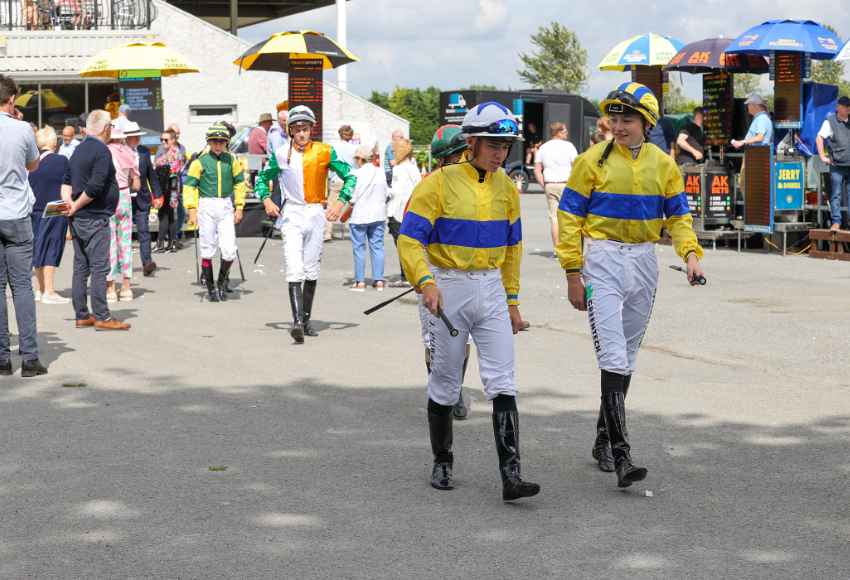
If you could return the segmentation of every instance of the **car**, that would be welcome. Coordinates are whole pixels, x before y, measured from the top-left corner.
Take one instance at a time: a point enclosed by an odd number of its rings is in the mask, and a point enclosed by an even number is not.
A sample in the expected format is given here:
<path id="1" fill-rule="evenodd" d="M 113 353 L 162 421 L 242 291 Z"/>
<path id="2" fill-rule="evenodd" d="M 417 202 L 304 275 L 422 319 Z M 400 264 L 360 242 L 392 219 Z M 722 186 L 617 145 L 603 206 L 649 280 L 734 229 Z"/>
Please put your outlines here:
<path id="1" fill-rule="evenodd" d="M 520 161 L 515 161 L 505 165 L 505 171 L 509 177 L 513 180 L 516 185 L 518 190 L 522 193 L 527 193 L 530 183 L 536 183 L 536 179 L 534 176 L 533 166 L 526 166 Z"/>

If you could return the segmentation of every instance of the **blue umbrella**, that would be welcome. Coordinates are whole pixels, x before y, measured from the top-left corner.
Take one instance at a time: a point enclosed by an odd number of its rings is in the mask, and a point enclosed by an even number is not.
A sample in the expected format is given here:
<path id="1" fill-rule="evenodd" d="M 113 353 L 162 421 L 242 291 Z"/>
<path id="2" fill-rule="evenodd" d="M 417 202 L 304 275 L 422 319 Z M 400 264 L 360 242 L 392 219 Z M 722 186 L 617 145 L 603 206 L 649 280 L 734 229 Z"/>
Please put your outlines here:
<path id="1" fill-rule="evenodd" d="M 771 20 L 751 28 L 735 39 L 725 52 L 730 53 L 755 53 L 765 55 L 775 51 L 807 53 L 814 59 L 832 59 L 837 55 L 842 45 L 841 39 L 833 32 L 811 20 L 800 21 L 794 20 Z"/>

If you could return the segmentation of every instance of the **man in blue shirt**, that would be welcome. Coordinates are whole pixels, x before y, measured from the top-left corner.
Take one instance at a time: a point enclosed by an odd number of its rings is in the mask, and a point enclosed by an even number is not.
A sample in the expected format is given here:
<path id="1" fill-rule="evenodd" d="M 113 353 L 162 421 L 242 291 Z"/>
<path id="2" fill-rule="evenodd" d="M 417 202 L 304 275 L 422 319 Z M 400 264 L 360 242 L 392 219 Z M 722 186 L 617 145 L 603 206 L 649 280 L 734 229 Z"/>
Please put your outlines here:
<path id="1" fill-rule="evenodd" d="M 767 104 L 760 95 L 753 93 L 745 101 L 749 113 L 753 118 L 748 131 L 744 139 L 731 141 L 732 146 L 737 149 L 747 145 L 772 145 L 774 132 L 773 123 L 768 113 Z"/>
<path id="2" fill-rule="evenodd" d="M 48 371 L 39 361 L 38 353 L 35 301 L 31 278 L 33 250 L 33 235 L 30 214 L 35 199 L 28 183 L 28 171 L 35 171 L 39 164 L 39 154 L 34 135 L 28 123 L 21 121 L 15 103 L 19 88 L 13 79 L 0 74 L 0 157 L 0 287 L 3 291 L 0 297 L 0 375 L 11 375 L 12 371 L 7 302 L 5 298 L 5 289 L 7 282 L 11 287 L 13 300 L 19 332 L 19 349 L 22 359 L 22 377 L 31 377 L 44 374 Z"/>

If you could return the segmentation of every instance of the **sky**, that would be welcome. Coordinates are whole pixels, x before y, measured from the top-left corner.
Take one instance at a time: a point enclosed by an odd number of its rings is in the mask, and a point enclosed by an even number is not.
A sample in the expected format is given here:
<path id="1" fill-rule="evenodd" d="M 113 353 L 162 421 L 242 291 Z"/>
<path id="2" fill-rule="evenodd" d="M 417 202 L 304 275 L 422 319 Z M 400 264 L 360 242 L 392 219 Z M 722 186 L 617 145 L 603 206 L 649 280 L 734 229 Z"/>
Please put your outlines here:
<path id="1" fill-rule="evenodd" d="M 422 88 L 433 85 L 443 90 L 462 88 L 474 84 L 488 84 L 503 88 L 525 88 L 516 71 L 520 66 L 519 53 L 532 51 L 530 36 L 541 26 L 556 21 L 574 31 L 588 53 L 589 79 L 582 93 L 592 98 L 601 98 L 626 76 L 622 73 L 597 71 L 597 66 L 607 52 L 619 42 L 634 35 L 650 32 L 674 36 L 686 43 L 705 38 L 721 36 L 735 38 L 748 28 L 766 20 L 780 18 L 810 19 L 832 25 L 844 41 L 850 37 L 850 10 L 837 10 L 826 18 L 820 14 L 825 2 L 806 0 L 652 0 L 623 3 L 622 9 L 613 2 L 578 0 L 349 0 L 348 5 L 348 48 L 362 60 L 348 66 L 348 89 L 367 98 L 373 90 L 388 92 L 397 86 Z M 336 38 L 336 8 L 332 6 L 242 29 L 239 36 L 257 42 L 273 32 L 298 29 L 314 29 Z M 682 73 L 681 78 L 686 94 L 699 99 L 699 77 Z M 334 82 L 336 73 L 328 72 L 327 78 Z"/>

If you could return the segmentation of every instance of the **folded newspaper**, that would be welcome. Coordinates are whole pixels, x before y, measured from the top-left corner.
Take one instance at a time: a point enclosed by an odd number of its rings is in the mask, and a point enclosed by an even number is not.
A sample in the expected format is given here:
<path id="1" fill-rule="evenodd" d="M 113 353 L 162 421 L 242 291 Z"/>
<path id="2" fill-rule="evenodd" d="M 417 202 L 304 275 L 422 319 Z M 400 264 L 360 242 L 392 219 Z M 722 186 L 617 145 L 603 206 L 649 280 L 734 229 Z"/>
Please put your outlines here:
<path id="1" fill-rule="evenodd" d="M 45 218 L 60 217 L 64 216 L 66 206 L 65 201 L 59 200 L 57 201 L 48 202 L 44 209 L 43 216 L 41 216 Z"/>

